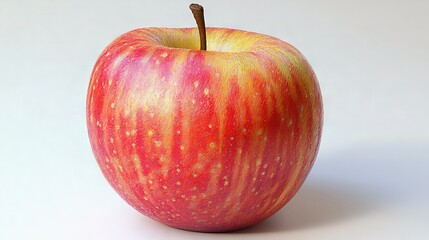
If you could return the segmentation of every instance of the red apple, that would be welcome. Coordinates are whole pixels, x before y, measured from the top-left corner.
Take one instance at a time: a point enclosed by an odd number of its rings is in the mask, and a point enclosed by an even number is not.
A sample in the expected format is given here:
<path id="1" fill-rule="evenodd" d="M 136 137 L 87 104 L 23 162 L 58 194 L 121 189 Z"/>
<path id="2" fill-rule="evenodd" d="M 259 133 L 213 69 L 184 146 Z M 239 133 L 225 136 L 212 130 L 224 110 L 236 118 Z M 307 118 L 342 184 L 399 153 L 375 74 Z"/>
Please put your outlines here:
<path id="1" fill-rule="evenodd" d="M 169 226 L 195 231 L 214 232 L 234 230 L 255 224 L 274 214 L 290 200 L 301 186 L 313 165 L 320 143 L 322 120 L 322 101 L 317 79 L 311 67 L 301 53 L 291 45 L 276 38 L 256 33 L 222 28 L 207 28 L 207 51 L 198 50 L 199 43 L 198 30 L 193 28 L 176 29 L 168 28 L 143 28 L 128 32 L 116 39 L 102 52 L 93 69 L 87 96 L 87 122 L 92 149 L 104 176 L 120 196 L 141 213 Z"/>

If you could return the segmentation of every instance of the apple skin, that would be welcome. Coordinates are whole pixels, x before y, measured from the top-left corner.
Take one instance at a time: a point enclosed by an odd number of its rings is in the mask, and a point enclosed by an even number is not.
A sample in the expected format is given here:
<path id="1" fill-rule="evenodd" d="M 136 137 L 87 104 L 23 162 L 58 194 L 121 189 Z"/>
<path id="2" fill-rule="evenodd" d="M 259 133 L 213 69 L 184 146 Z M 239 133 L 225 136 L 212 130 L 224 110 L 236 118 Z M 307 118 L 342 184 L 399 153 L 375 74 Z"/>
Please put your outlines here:
<path id="1" fill-rule="evenodd" d="M 103 174 L 118 194 L 133 207 L 146 216 L 172 227 L 194 231 L 209 232 L 221 232 L 235 230 L 256 224 L 277 212 L 291 199 L 301 186 L 313 165 L 319 147 L 323 117 L 321 93 L 315 74 L 303 55 L 291 45 L 276 38 L 260 34 L 238 30 L 219 28 L 207 28 L 207 51 L 199 50 L 198 30 L 194 28 L 175 29 L 169 28 L 142 28 L 125 33 L 115 40 L 102 52 L 93 69 L 87 96 L 87 123 L 91 147 Z"/>

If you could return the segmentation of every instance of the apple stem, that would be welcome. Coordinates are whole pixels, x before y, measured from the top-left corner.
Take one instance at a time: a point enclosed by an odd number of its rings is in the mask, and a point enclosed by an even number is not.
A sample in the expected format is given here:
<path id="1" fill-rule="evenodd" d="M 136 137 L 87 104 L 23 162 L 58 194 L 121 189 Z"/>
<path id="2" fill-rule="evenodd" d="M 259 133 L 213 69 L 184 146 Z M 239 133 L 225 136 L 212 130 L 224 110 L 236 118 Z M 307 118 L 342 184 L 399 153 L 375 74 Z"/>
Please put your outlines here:
<path id="1" fill-rule="evenodd" d="M 198 4 L 192 3 L 189 7 L 192 12 L 197 24 L 199 32 L 200 40 L 200 50 L 205 50 L 207 49 L 206 42 L 206 30 L 204 18 L 204 10 L 202 6 Z"/>

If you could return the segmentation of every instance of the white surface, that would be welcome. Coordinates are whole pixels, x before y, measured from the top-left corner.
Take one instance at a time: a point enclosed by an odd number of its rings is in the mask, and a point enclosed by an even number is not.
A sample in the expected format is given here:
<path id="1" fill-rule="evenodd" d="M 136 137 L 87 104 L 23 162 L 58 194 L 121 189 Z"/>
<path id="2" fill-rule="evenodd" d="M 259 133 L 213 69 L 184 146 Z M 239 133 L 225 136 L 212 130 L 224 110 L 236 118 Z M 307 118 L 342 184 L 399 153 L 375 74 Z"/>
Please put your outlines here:
<path id="1" fill-rule="evenodd" d="M 86 90 L 92 68 L 100 52 L 118 35 L 134 28 L 151 26 L 180 27 L 194 26 L 194 21 L 188 8 L 189 1 L 59 1 L 41 0 L 37 1 L 1 0 L 0 8 L 0 239 L 222 239 L 226 237 L 233 239 L 429 239 L 429 159 L 427 153 L 429 146 L 429 104 L 427 99 L 429 86 L 429 26 L 429 1 L 309 1 L 199 1 L 205 6 L 207 26 L 217 26 L 243 29 L 275 36 L 291 43 L 301 50 L 311 63 L 319 78 L 325 102 L 325 122 L 323 139 L 318 159 L 308 179 L 296 197 L 280 212 L 260 225 L 237 232 L 225 234 L 202 234 L 171 229 L 140 215 L 117 196 L 102 176 L 91 152 L 86 130 L 85 113 Z"/>

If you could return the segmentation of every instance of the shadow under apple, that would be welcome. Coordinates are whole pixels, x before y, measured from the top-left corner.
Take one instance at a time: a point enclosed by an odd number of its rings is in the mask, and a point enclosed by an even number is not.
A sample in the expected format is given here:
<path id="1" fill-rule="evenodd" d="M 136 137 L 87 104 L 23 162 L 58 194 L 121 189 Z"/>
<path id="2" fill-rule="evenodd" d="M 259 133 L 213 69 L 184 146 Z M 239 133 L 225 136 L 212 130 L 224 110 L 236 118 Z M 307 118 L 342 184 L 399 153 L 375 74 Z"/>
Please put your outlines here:
<path id="1" fill-rule="evenodd" d="M 378 202 L 374 199 L 369 199 L 367 193 L 354 191 L 351 185 L 338 184 L 326 182 L 314 182 L 318 179 L 305 183 L 295 197 L 281 210 L 273 216 L 259 224 L 248 228 L 236 231 L 236 233 L 276 232 L 279 231 L 291 231 L 299 229 L 317 227 L 338 222 L 357 217 L 362 214 L 366 214 L 377 208 Z"/>
<path id="2" fill-rule="evenodd" d="M 296 195 L 282 210 L 266 220 L 255 226 L 233 232 L 240 234 L 291 231 L 320 227 L 340 223 L 348 220 L 352 221 L 378 210 L 400 202 L 405 198 L 410 199 L 421 198 L 421 189 L 428 189 L 427 178 L 428 158 L 426 154 L 429 144 L 420 142 L 377 146 L 362 146 L 329 155 L 320 154 L 308 178 Z"/>

